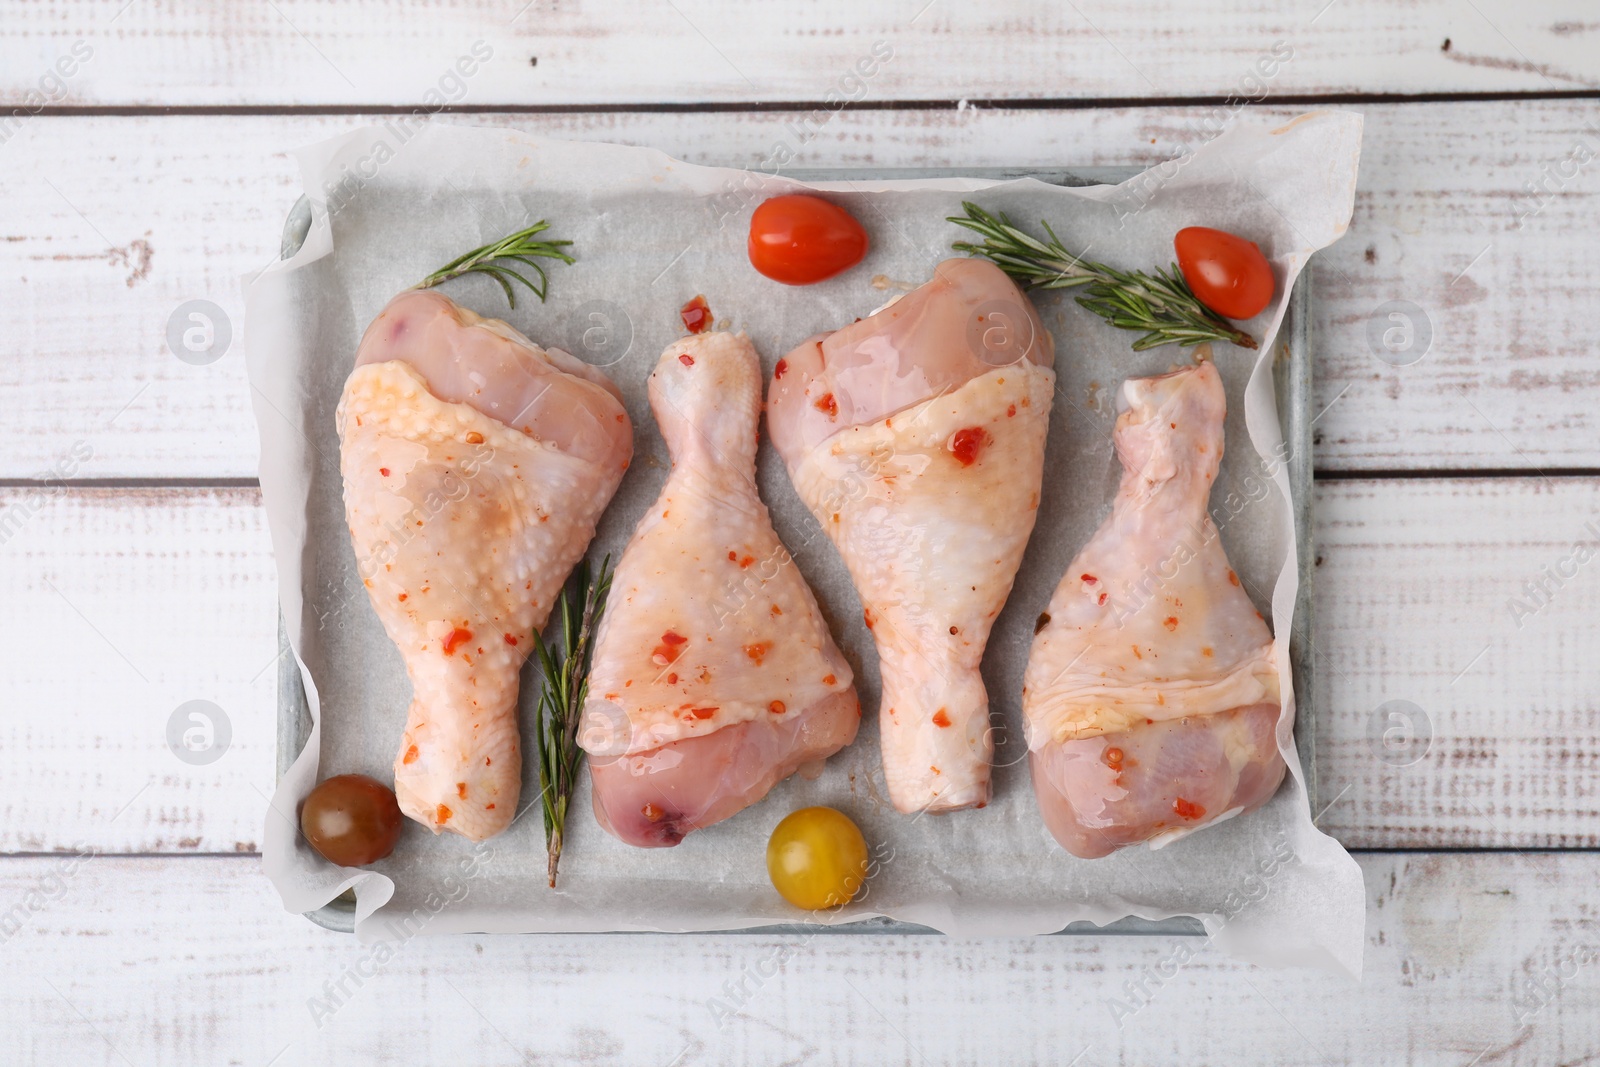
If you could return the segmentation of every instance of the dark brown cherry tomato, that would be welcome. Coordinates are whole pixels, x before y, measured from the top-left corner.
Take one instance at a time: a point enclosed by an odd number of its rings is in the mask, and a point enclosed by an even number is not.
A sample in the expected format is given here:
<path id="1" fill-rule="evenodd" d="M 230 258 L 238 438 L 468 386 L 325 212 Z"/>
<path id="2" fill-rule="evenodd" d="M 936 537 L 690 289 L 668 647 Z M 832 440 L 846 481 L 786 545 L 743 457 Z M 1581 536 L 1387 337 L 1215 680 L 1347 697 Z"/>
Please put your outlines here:
<path id="1" fill-rule="evenodd" d="M 304 801 L 301 812 L 301 828 L 309 843 L 326 859 L 341 866 L 360 866 L 372 863 L 392 853 L 404 822 L 393 791 L 378 781 L 361 774 L 346 774 L 327 779 L 314 788 Z"/>
<path id="2" fill-rule="evenodd" d="M 868 236 L 859 222 L 844 209 L 818 197 L 802 194 L 789 194 L 770 198 L 758 206 L 752 215 L 748 243 L 748 257 L 757 271 L 770 278 L 789 285 L 811 284 L 833 276 L 859 263 L 868 249 Z"/>
<path id="3" fill-rule="evenodd" d="M 1252 318 L 1266 308 L 1274 295 L 1275 283 L 1270 264 L 1255 243 L 1223 231 L 1202 227 L 1188 227 L 1177 232 L 1174 243 L 1179 266 L 1184 278 L 1197 298 L 1209 308 L 1225 318 L 1240 320 Z"/>

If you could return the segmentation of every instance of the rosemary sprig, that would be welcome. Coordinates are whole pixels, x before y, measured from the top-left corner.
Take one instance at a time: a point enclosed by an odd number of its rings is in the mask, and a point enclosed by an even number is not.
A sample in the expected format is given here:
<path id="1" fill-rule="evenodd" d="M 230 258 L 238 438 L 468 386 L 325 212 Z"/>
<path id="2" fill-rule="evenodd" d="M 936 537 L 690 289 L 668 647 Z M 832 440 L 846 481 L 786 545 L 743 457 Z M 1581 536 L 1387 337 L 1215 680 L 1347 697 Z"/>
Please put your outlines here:
<path id="1" fill-rule="evenodd" d="M 578 726 L 587 691 L 593 633 L 600 621 L 611 582 L 610 556 L 605 557 L 592 584 L 588 562 L 581 563 L 561 595 L 555 610 L 562 640 L 559 651 L 536 632 L 533 640 L 543 676 L 535 733 L 545 833 L 547 842 L 549 887 L 554 888 L 563 844 L 564 822 L 575 787 L 582 752 L 577 743 Z"/>
<path id="2" fill-rule="evenodd" d="M 566 240 L 536 240 L 534 236 L 550 228 L 547 221 L 541 220 L 533 225 L 510 235 L 499 241 L 468 252 L 431 274 L 415 287 L 422 290 L 470 273 L 480 273 L 490 276 L 501 286 L 511 307 L 515 308 L 516 300 L 511 280 L 520 282 L 544 301 L 548 282 L 545 270 L 533 257 L 555 259 L 571 265 L 575 259 L 561 249 L 572 246 L 573 242 Z M 538 278 L 537 284 L 507 262 L 514 262 L 530 269 Z"/>
<path id="3" fill-rule="evenodd" d="M 1141 271 L 1125 272 L 1070 254 L 1046 221 L 1042 224 L 1050 240 L 1046 243 L 1017 228 L 1005 214 L 994 215 L 972 203 L 964 202 L 965 216 L 951 216 L 947 220 L 984 236 L 984 243 L 955 242 L 953 249 L 988 258 L 1026 288 L 1045 289 L 1084 287 L 1087 295 L 1078 297 L 1078 303 L 1119 328 L 1146 332 L 1132 346 L 1136 352 L 1168 343 L 1189 346 L 1208 341 L 1226 341 L 1251 350 L 1259 347 L 1255 339 L 1203 305 L 1190 289 L 1175 264 L 1168 270 L 1156 268 L 1154 277 Z"/>

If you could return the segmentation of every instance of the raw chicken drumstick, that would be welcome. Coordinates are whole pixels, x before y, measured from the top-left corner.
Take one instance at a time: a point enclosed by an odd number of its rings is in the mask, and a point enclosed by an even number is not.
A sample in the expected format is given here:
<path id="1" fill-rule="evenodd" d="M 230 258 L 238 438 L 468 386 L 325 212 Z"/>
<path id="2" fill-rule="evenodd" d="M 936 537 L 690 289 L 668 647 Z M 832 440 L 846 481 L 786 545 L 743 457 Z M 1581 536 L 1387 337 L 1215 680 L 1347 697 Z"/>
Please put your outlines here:
<path id="1" fill-rule="evenodd" d="M 649 399 L 674 464 L 660 496 L 641 520 L 617 567 L 596 643 L 579 741 L 590 755 L 594 812 L 602 827 L 624 842 L 641 847 L 674 846 L 689 832 L 719 821 L 760 800 L 779 781 L 798 769 L 813 768 L 854 739 L 861 714 L 850 667 L 833 640 L 811 592 L 775 532 L 754 484 L 762 374 L 754 350 L 744 334 L 712 333 L 682 339 L 667 348 L 648 381 Z"/>
<path id="2" fill-rule="evenodd" d="M 632 456 L 632 429 L 616 388 L 601 372 L 558 350 L 542 350 L 504 322 L 483 319 L 434 291 L 409 291 L 396 297 L 366 330 L 337 412 L 346 513 L 359 568 L 378 616 L 405 659 L 414 697 L 394 768 L 396 796 L 404 813 L 438 832 L 446 828 L 478 841 L 504 830 L 516 814 L 522 773 L 516 702 L 519 670 L 568 573 L 581 557 Z"/>
<path id="3" fill-rule="evenodd" d="M 1052 342 L 1028 300 L 1000 270 L 986 261 L 967 259 L 941 262 L 932 280 L 866 319 L 800 345 L 776 366 L 769 398 L 769 431 L 799 493 L 841 553 L 860 598 L 879 653 L 882 682 L 879 722 L 884 766 L 890 799 L 901 812 L 954 810 L 988 803 L 993 745 L 980 663 L 994 619 L 1006 600 L 1036 517 L 1054 379 Z"/>
<path id="4" fill-rule="evenodd" d="M 1100 857 L 1128 844 L 1174 836 L 1256 807 L 1272 796 L 1286 769 L 1275 738 L 1281 706 L 1272 635 L 1231 568 L 1207 509 L 1223 450 L 1225 395 L 1215 366 L 1208 362 L 1159 377 L 1127 380 L 1122 391 L 1129 407 L 1118 417 L 1114 441 L 1125 472 L 1111 514 L 1070 566 L 1041 621 L 1026 670 L 1023 703 L 1034 787 L 1046 824 L 1062 846 L 1082 858 Z"/>

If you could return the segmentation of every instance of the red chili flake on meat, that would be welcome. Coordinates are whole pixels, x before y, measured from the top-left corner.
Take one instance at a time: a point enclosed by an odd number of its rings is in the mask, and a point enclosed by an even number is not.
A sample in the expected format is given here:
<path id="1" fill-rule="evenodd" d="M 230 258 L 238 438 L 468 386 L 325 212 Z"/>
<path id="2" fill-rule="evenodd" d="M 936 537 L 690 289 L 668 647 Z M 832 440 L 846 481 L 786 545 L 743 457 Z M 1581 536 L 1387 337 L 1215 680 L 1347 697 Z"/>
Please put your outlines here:
<path id="1" fill-rule="evenodd" d="M 1103 605 L 1108 598 L 1108 592 L 1101 592 L 1097 600 L 1097 605 Z"/>
<path id="2" fill-rule="evenodd" d="M 1009 404 L 1007 411 L 1007 417 L 1014 417 L 1017 409 L 1015 404 Z"/>
<path id="3" fill-rule="evenodd" d="M 692 334 L 699 334 L 709 327 L 712 321 L 712 313 L 704 296 L 698 294 L 682 306 L 680 314 L 684 327 Z M 692 359 L 681 357 L 687 365 L 692 365 Z"/>
<path id="4" fill-rule="evenodd" d="M 1134 656 L 1138 659 L 1142 660 L 1142 654 L 1138 646 L 1136 644 L 1131 646 Z"/>
<path id="5" fill-rule="evenodd" d="M 946 446 L 958 462 L 965 466 L 970 466 L 977 461 L 982 451 L 993 439 L 982 427 L 970 427 L 958 430 L 950 437 Z"/>
<path id="6" fill-rule="evenodd" d="M 718 709 L 715 706 L 692 709 L 692 713 L 695 718 L 704 720 L 711 718 Z"/>
<path id="7" fill-rule="evenodd" d="M 497 804 L 491 803 L 485 806 L 485 810 L 495 810 Z"/>
<path id="8" fill-rule="evenodd" d="M 783 714 L 786 710 L 786 706 L 782 700 L 774 700 L 769 705 L 769 712 L 776 714 Z"/>
<path id="9" fill-rule="evenodd" d="M 694 361 L 693 357 L 687 354 L 680 354 L 679 359 L 680 363 L 686 366 L 693 366 L 695 361 Z"/>
<path id="10" fill-rule="evenodd" d="M 773 603 L 770 610 L 773 616 L 781 616 L 783 613 L 781 607 Z"/>
<path id="11" fill-rule="evenodd" d="M 1239 581 L 1235 572 L 1230 569 L 1228 572 L 1228 579 L 1231 584 L 1235 586 L 1239 586 Z"/>
<path id="12" fill-rule="evenodd" d="M 932 716 L 933 725 L 943 728 L 947 728 L 952 725 L 951 720 L 946 709 L 942 707 Z"/>
<path id="13" fill-rule="evenodd" d="M 1163 625 L 1170 631 L 1175 631 L 1180 621 L 1174 616 L 1169 616 L 1164 620 Z"/>
<path id="14" fill-rule="evenodd" d="M 873 616 L 869 607 L 863 610 L 864 623 L 869 630 L 873 629 L 875 624 Z"/>
<path id="15" fill-rule="evenodd" d="M 408 747 L 402 760 L 403 764 L 408 765 L 417 761 L 419 754 L 418 746 L 414 745 Z"/>
<path id="16" fill-rule="evenodd" d="M 786 359 L 780 359 L 777 363 L 774 370 L 774 379 L 777 380 L 783 377 L 787 370 L 787 364 Z"/>
<path id="17" fill-rule="evenodd" d="M 1106 764 L 1111 767 L 1120 769 L 1124 759 L 1124 753 L 1120 748 L 1112 746 L 1105 749 L 1103 753 L 1103 759 Z"/>
<path id="18" fill-rule="evenodd" d="M 1174 801 L 1173 810 L 1180 817 L 1186 819 L 1197 819 L 1203 817 L 1205 813 L 1204 807 L 1186 800 L 1180 797 Z"/>
<path id="19" fill-rule="evenodd" d="M 514 647 L 518 645 L 518 640 L 514 635 L 508 634 L 504 634 L 504 640 L 506 644 Z"/>
<path id="20" fill-rule="evenodd" d="M 831 392 L 825 394 L 814 403 L 814 407 L 828 415 L 830 419 L 837 417 L 838 407 L 834 396 Z"/>
<path id="21" fill-rule="evenodd" d="M 836 684 L 836 679 L 835 675 L 830 673 L 822 679 L 822 684 L 829 686 Z"/>
<path id="22" fill-rule="evenodd" d="M 445 805 L 441 804 L 437 806 L 436 815 L 436 822 L 443 823 L 449 820 L 453 814 L 450 808 Z"/>
<path id="23" fill-rule="evenodd" d="M 458 798 L 465 799 L 467 795 L 467 786 L 465 782 L 458 782 L 457 785 Z"/>
<path id="24" fill-rule="evenodd" d="M 1088 584 L 1096 584 L 1098 580 L 1095 576 L 1085 573 L 1080 575 L 1080 580 Z"/>
<path id="25" fill-rule="evenodd" d="M 652 662 L 659 666 L 665 667 L 676 661 L 683 651 L 683 646 L 687 639 L 670 630 L 662 635 L 661 643 L 653 649 Z"/>
<path id="26" fill-rule="evenodd" d="M 737 561 L 738 557 L 736 551 L 730 550 L 728 553 L 728 559 L 731 561 Z"/>
<path id="27" fill-rule="evenodd" d="M 471 639 L 473 635 L 470 630 L 462 628 L 455 628 L 448 635 L 441 639 L 442 649 L 446 656 L 452 655 L 459 646 Z"/>
<path id="28" fill-rule="evenodd" d="M 659 821 L 665 814 L 663 809 L 653 803 L 646 803 L 641 809 L 641 813 L 647 820 L 654 822 Z"/>
<path id="29" fill-rule="evenodd" d="M 753 556 L 746 555 L 739 560 L 739 565 L 741 569 L 746 569 L 752 565 L 755 561 Z"/>
<path id="30" fill-rule="evenodd" d="M 398 599 L 401 603 L 408 599 L 408 593 L 403 592 L 398 595 Z"/>
<path id="31" fill-rule="evenodd" d="M 769 641 L 755 643 L 743 646 L 743 651 L 755 664 L 760 665 L 766 653 L 771 650 L 773 643 Z"/>
<path id="32" fill-rule="evenodd" d="M 389 468 L 385 467 L 380 467 L 380 475 L 384 477 L 389 477 L 391 473 Z"/>
<path id="33" fill-rule="evenodd" d="M 1202 657 L 1210 658 L 1214 656 L 1214 650 L 1210 647 L 1203 647 L 1201 651 Z"/>

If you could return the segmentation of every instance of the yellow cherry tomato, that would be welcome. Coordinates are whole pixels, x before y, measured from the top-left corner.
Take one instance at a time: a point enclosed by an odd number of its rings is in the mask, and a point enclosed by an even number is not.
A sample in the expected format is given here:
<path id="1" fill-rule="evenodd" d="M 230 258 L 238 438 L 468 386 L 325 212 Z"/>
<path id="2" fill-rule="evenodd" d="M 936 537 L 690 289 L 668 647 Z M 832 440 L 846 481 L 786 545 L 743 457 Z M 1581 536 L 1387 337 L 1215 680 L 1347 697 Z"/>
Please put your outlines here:
<path id="1" fill-rule="evenodd" d="M 864 838 L 857 826 L 843 813 L 829 807 L 811 807 L 798 810 L 785 817 L 773 831 L 767 849 L 767 867 L 773 885 L 784 898 L 799 908 L 815 911 L 839 906 L 852 899 L 865 881 L 868 870 L 868 852 Z"/>

